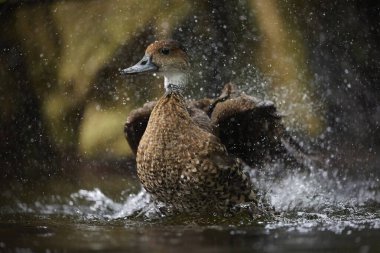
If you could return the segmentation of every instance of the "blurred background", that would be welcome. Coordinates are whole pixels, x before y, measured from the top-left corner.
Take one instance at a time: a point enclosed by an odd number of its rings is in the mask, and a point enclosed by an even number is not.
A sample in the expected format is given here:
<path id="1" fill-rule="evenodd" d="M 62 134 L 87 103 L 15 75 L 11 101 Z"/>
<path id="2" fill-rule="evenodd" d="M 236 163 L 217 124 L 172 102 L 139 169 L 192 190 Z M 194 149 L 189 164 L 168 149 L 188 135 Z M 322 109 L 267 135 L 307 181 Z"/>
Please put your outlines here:
<path id="1" fill-rule="evenodd" d="M 217 96 L 224 84 L 231 81 L 251 95 L 274 101 L 285 117 L 284 121 L 289 130 L 302 142 L 310 142 L 316 151 L 345 168 L 370 168 L 371 173 L 375 173 L 380 160 L 378 153 L 380 144 L 380 3 L 374 0 L 310 1 L 243 0 L 233 1 L 140 0 L 76 1 L 0 0 L 0 171 L 2 180 L 15 179 L 26 181 L 64 174 L 77 175 L 82 168 L 118 171 L 123 174 L 130 166 L 125 165 L 134 159 L 123 134 L 123 124 L 129 112 L 147 102 L 158 98 L 162 92 L 163 80 L 152 76 L 123 77 L 119 75 L 120 69 L 133 65 L 143 56 L 146 46 L 155 40 L 170 38 L 178 40 L 187 48 L 191 58 L 193 69 L 191 84 L 188 95 L 193 98 Z"/>

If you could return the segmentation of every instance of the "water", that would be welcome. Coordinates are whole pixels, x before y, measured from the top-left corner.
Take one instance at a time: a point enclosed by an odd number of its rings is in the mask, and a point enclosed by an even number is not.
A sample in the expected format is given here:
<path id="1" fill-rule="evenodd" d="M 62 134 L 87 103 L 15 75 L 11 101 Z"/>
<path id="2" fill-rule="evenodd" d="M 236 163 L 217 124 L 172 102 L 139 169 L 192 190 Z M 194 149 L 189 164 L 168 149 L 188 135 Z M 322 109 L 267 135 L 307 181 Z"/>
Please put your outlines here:
<path id="1" fill-rule="evenodd" d="M 153 204 L 149 195 L 141 189 L 136 178 L 130 176 L 111 173 L 99 176 L 89 169 L 70 179 L 54 178 L 38 183 L 24 184 L 14 181 L 6 187 L 2 186 L 0 216 L 0 252 L 71 252 L 86 251 L 175 252 L 250 252 L 254 251 L 273 252 L 319 252 L 378 252 L 380 248 L 380 195 L 379 178 L 362 175 L 344 175 L 332 169 L 324 169 L 311 167 L 307 170 L 299 169 L 278 173 L 283 167 L 269 165 L 265 168 L 251 172 L 253 180 L 277 211 L 275 220 L 269 222 L 255 221 L 244 215 L 233 217 L 208 216 L 166 215 L 160 212 L 160 206 Z"/>

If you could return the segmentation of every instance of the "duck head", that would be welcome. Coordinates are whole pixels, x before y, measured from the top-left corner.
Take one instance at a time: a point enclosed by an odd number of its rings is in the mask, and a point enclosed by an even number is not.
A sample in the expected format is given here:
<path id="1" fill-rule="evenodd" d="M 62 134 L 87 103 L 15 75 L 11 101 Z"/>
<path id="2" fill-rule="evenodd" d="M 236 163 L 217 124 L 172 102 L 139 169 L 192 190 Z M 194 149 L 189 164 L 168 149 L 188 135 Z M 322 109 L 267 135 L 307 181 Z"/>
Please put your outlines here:
<path id="1" fill-rule="evenodd" d="M 170 91 L 172 89 L 177 89 L 182 90 L 186 86 L 188 74 L 190 67 L 189 58 L 186 52 L 179 42 L 172 40 L 160 40 L 162 41 L 157 41 L 149 45 L 146 50 L 144 56 L 138 63 L 131 67 L 122 70 L 121 73 L 127 75 L 149 72 L 164 76 L 165 82 L 165 87 L 166 91 Z"/>

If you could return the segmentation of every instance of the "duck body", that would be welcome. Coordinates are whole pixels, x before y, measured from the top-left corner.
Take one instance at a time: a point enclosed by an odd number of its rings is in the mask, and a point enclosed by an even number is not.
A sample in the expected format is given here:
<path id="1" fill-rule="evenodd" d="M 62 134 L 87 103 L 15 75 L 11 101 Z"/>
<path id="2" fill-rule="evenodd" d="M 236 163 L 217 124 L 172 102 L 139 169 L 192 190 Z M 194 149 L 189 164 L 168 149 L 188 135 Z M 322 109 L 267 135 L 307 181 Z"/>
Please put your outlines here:
<path id="1" fill-rule="evenodd" d="M 157 102 L 152 111 L 146 129 L 139 144 L 136 157 L 138 177 L 146 190 L 158 200 L 168 204 L 176 210 L 188 212 L 200 212 L 208 210 L 224 210 L 236 204 L 256 200 L 248 175 L 243 172 L 242 163 L 237 159 L 229 158 L 225 147 L 215 135 L 205 129 L 190 116 L 185 100 L 179 92 L 168 92 Z"/>

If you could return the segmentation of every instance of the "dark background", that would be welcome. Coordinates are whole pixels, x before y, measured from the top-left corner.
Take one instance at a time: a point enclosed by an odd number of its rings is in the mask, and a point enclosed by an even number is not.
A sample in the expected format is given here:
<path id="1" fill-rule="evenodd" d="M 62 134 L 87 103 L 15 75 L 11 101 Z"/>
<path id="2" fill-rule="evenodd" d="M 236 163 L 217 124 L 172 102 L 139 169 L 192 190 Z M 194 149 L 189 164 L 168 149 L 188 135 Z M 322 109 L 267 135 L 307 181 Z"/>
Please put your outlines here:
<path id="1" fill-rule="evenodd" d="M 312 143 L 314 149 L 343 167 L 359 170 L 366 168 L 375 173 L 379 163 L 380 131 L 380 5 L 378 1 L 277 1 L 273 0 L 229 1 L 115 1 L 13 1 L 1 0 L 0 5 L 0 167 L 2 180 L 15 178 L 27 181 L 76 171 L 81 167 L 123 168 L 127 160 L 133 158 L 123 135 L 123 124 L 129 111 L 161 95 L 163 80 L 150 76 L 142 76 L 125 79 L 118 74 L 120 69 L 136 63 L 142 56 L 147 45 L 157 39 L 173 38 L 183 43 L 192 57 L 193 77 L 188 94 L 192 97 L 216 96 L 225 82 L 233 81 L 251 95 L 275 101 L 280 111 L 288 116 L 283 121 L 298 138 Z"/>

